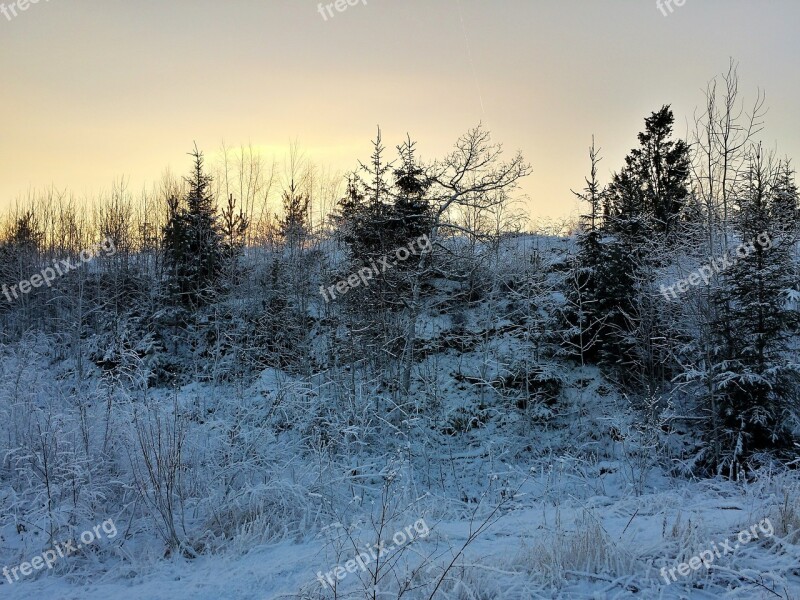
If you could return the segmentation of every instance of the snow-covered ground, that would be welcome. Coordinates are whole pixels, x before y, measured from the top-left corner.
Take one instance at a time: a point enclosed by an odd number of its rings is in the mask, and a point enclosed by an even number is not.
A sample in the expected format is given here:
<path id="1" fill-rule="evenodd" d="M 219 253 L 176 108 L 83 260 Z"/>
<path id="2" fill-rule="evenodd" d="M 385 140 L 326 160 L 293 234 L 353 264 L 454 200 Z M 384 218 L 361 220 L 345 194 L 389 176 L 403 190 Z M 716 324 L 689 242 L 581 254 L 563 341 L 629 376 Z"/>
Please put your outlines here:
<path id="1" fill-rule="evenodd" d="M 781 479 L 754 490 L 727 483 L 686 484 L 669 490 L 620 498 L 596 495 L 581 499 L 567 496 L 563 502 L 554 502 L 542 478 L 528 483 L 524 495 L 468 547 L 451 575 L 457 589 L 453 597 L 476 598 L 577 598 L 595 599 L 628 598 L 797 598 L 800 594 L 800 556 L 798 546 L 776 532 L 771 538 L 758 528 L 762 538 L 715 560 L 710 570 L 702 568 L 668 586 L 658 573 L 661 566 L 672 567 L 716 545 L 723 552 L 720 542 L 737 539 L 737 534 L 768 517 L 777 530 L 780 523 L 781 489 L 790 483 Z M 52 598 L 67 600 L 145 599 L 254 600 L 325 597 L 315 574 L 328 572 L 337 565 L 330 541 L 322 535 L 299 541 L 283 541 L 242 553 L 137 565 L 116 564 L 100 575 L 80 569 L 68 577 L 41 576 L 34 581 L 2 586 L 2 596 L 14 600 Z M 469 538 L 470 522 L 429 519 L 430 535 L 410 543 L 412 565 L 433 553 L 440 565 L 447 563 Z M 362 570 L 345 576 L 339 597 L 363 597 Z M 343 552 L 341 564 L 356 553 Z M 566 479 L 578 477 L 577 473 L 560 473 Z M 595 484 L 585 482 L 587 492 Z"/>
<path id="2" fill-rule="evenodd" d="M 658 405 L 624 397 L 595 367 L 583 367 L 538 350 L 544 343 L 536 310 L 542 298 L 522 294 L 428 312 L 417 324 L 420 345 L 410 395 L 396 394 L 397 373 L 376 374 L 356 362 L 303 376 L 272 368 L 248 380 L 211 384 L 197 381 L 174 389 L 148 385 L 147 365 L 133 362 L 118 368 L 125 378 L 92 371 L 80 390 L 69 383 L 76 366 L 41 334 L 0 350 L 0 418 L 4 452 L 0 483 L 0 567 L 14 568 L 47 550 L 48 528 L 56 524 L 55 540 L 113 520 L 116 532 L 13 583 L 0 577 L 1 599 L 145 600 L 321 600 L 331 598 L 481 599 L 800 598 L 800 474 L 786 467 L 766 467 L 743 482 L 693 479 L 689 462 L 699 446 L 678 395 Z M 511 238 L 495 276 L 512 279 L 516 269 L 540 259 L 552 265 L 563 258 L 563 239 Z M 181 549 L 168 551 L 169 525 L 175 526 Z M 320 334 L 314 352 L 328 352 L 331 340 Z M 381 541 L 394 548 L 382 557 L 374 549 Z M 81 462 L 83 455 L 103 456 L 103 461 Z M 446 294 L 448 282 L 435 284 Z"/>
<path id="3" fill-rule="evenodd" d="M 608 392 L 597 371 L 576 369 L 564 376 L 564 401 L 552 409 L 559 413 L 535 426 L 468 382 L 449 381 L 442 408 L 443 424 L 455 414 L 478 415 L 479 419 L 454 436 L 417 428 L 409 414 L 394 426 L 395 440 L 387 439 L 380 456 L 368 448 L 351 453 L 352 478 L 342 477 L 342 463 L 329 463 L 325 487 L 311 486 L 303 493 L 317 512 L 304 510 L 309 525 L 299 529 L 292 523 L 255 543 L 259 535 L 245 531 L 225 549 L 193 558 L 174 556 L 165 559 L 146 523 L 128 524 L 118 518 L 119 536 L 98 542 L 99 554 L 65 558 L 53 572 L 45 570 L 12 585 L 2 581 L 1 597 L 17 600 L 48 598 L 92 600 L 124 598 L 173 600 L 177 598 L 249 600 L 332 598 L 364 598 L 377 567 L 383 590 L 402 588 L 406 577 L 415 572 L 404 598 L 427 598 L 441 578 L 435 598 L 743 598 L 800 598 L 800 479 L 795 472 L 765 473 L 758 482 L 698 481 L 668 476 L 667 454 L 649 455 L 622 399 Z M 408 540 L 379 561 L 364 559 L 366 571 L 359 567 L 343 577 L 335 595 L 319 581 L 332 571 L 376 543 L 381 525 L 383 541 L 405 530 Z M 267 371 L 247 391 L 247 397 L 261 399 L 310 392 L 313 387 L 275 371 Z M 178 396 L 187 411 L 201 397 L 221 408 L 232 391 L 189 385 Z M 702 566 L 685 578 L 675 570 L 679 564 L 714 548 L 720 550 L 708 569 Z M 463 355 L 438 356 L 440 374 L 468 370 Z M 761 524 L 757 538 L 726 554 L 725 539 L 735 545 L 739 532 Z M 674 569 L 676 582 L 666 584 L 661 568 Z M 5 547 L 21 535 L 4 531 Z M 295 478 L 303 479 L 303 466 L 297 461 Z"/>

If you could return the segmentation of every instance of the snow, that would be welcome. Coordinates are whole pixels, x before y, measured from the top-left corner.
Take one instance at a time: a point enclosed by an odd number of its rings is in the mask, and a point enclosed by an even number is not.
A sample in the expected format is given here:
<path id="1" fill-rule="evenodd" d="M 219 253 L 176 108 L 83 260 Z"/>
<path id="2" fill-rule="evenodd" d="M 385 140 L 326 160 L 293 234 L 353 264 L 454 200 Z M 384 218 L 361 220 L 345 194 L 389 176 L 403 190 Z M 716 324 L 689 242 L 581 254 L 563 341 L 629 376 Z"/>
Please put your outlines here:
<path id="1" fill-rule="evenodd" d="M 379 377 L 356 362 L 304 375 L 275 367 L 264 369 L 247 381 L 210 383 L 206 377 L 175 388 L 145 388 L 142 373 L 134 370 L 123 386 L 92 369 L 81 391 L 66 384 L 76 369 L 73 359 L 59 355 L 43 334 L 0 349 L 0 377 L 15 384 L 0 390 L 0 419 L 6 465 L 0 487 L 5 516 L 0 523 L 0 565 L 13 567 L 41 553 L 46 543 L 36 531 L 54 519 L 64 531 L 79 532 L 113 516 L 121 535 L 13 584 L 0 579 L 0 597 L 13 600 L 74 599 L 320 600 L 335 597 L 317 578 L 356 557 L 359 551 L 423 519 L 431 533 L 404 545 L 378 564 L 384 598 L 393 597 L 408 583 L 404 598 L 462 599 L 800 598 L 800 473 L 767 465 L 755 478 L 738 482 L 681 476 L 698 440 L 681 419 L 686 413 L 680 399 L 653 418 L 622 394 L 594 367 L 582 367 L 554 356 L 533 358 L 531 348 L 538 334 L 515 324 L 509 302 L 537 304 L 530 314 L 540 314 L 539 301 L 563 303 L 563 295 L 545 285 L 533 298 L 486 297 L 461 307 L 458 320 L 450 309 L 430 310 L 419 318 L 421 349 L 410 396 L 402 400 L 391 387 L 392 376 Z M 176 410 L 184 436 L 180 488 L 186 499 L 177 508 L 179 527 L 193 547 L 167 554 L 160 534 L 159 491 L 148 485 L 137 444 L 142 432 L 170 432 Z M 660 574 L 768 518 L 775 527 L 774 536 L 761 538 L 668 585 Z M 530 248 L 541 248 L 547 265 L 560 262 L 565 241 L 519 236 L 503 245 L 501 279 L 525 269 Z M 51 440 L 59 470 L 52 490 L 62 512 L 47 513 L 47 491 L 34 474 L 26 487 L 12 482 L 11 464 L 37 464 Z M 105 462 L 78 464 L 71 458 L 80 454 L 80 415 L 69 402 L 82 397 L 91 445 L 98 448 L 111 431 Z M 369 574 L 358 570 L 342 579 L 336 598 L 364 598 L 370 588 Z M 314 342 L 317 354 L 327 351 L 322 334 Z M 438 282 L 440 292 L 451 292 L 452 283 Z M 43 426 L 47 435 L 23 436 Z M 136 464 L 143 482 L 131 475 Z"/>
<path id="2" fill-rule="evenodd" d="M 755 574 L 765 585 L 774 582 L 782 595 L 784 589 L 794 598 L 800 590 L 798 547 L 772 540 L 746 547 L 716 563 L 714 575 L 700 572 L 695 577 L 666 586 L 657 573 L 659 566 L 669 567 L 725 539 L 775 513 L 768 490 L 747 490 L 725 481 L 686 485 L 637 497 L 590 496 L 584 499 L 569 498 L 557 503 L 542 498 L 551 494 L 547 479 L 529 480 L 523 497 L 471 546 L 460 563 L 464 567 L 464 586 L 494 598 L 763 598 L 773 595 L 747 584 L 735 573 Z M 147 600 L 172 600 L 176 598 L 254 600 L 301 598 L 302 590 L 313 594 L 322 587 L 315 581 L 317 571 L 327 572 L 335 565 L 320 538 L 297 543 L 287 541 L 258 548 L 241 555 L 209 556 L 194 560 L 176 559 L 135 569 L 119 566 L 101 574 L 90 574 L 83 584 L 78 572 L 69 578 L 45 577 L 1 588 L 4 597 L 15 600 L 58 598 L 65 600 L 109 600 L 132 598 Z M 431 525 L 432 535 L 413 543 L 416 552 L 426 554 L 438 548 L 448 548 L 436 554 L 449 558 L 470 534 L 468 522 L 443 520 Z M 707 585 L 728 575 L 739 589 L 693 589 L 693 585 Z M 357 584 L 355 573 L 345 578 L 345 583 Z M 681 548 L 680 541 L 691 541 L 691 546 Z M 564 472 L 560 477 L 578 476 Z"/>
<path id="3" fill-rule="evenodd" d="M 529 438 L 521 421 L 491 422 L 457 436 L 432 435 L 411 448 L 401 439 L 396 446 L 412 455 L 390 462 L 399 486 L 396 518 L 386 527 L 390 535 L 424 517 L 432 533 L 411 543 L 398 565 L 398 571 L 424 563 L 434 577 L 447 564 L 498 504 L 502 504 L 491 525 L 466 548 L 448 582 L 448 597 L 523 598 L 763 598 L 774 596 L 744 578 L 755 579 L 791 599 L 800 593 L 800 548 L 796 533 L 757 542 L 717 562 L 711 572 L 699 572 L 666 586 L 658 569 L 672 567 L 769 516 L 777 525 L 785 500 L 796 505 L 800 479 L 792 472 L 771 475 L 752 485 L 721 480 L 697 481 L 669 478 L 663 465 L 644 463 L 608 434 L 613 424 L 624 436 L 632 421 L 622 398 L 604 394 L 602 377 L 590 368 L 563 374 L 572 411 Z M 4 599 L 27 600 L 44 598 L 173 600 L 177 598 L 249 600 L 327 598 L 316 578 L 356 555 L 332 521 L 304 532 L 287 534 L 279 541 L 269 541 L 189 559 L 177 556 L 167 559 L 139 548 L 156 543 L 136 537 L 109 543 L 119 550 L 99 564 L 75 557 L 68 569 L 0 586 Z M 353 494 L 346 506 L 340 506 L 350 534 L 363 543 L 375 540 L 369 520 L 375 516 L 375 490 L 364 482 L 363 495 Z M 309 390 L 301 381 L 272 369 L 263 372 L 247 391 L 253 405 L 267 396 L 289 395 Z M 451 407 L 475 407 L 476 384 L 448 388 L 445 403 Z M 180 390 L 179 404 L 190 405 L 211 393 L 207 386 L 192 384 Z M 363 585 L 355 572 L 344 579 L 339 597 L 363 597 Z M 442 374 L 468 368 L 464 356 L 437 356 Z M 448 464 L 442 486 L 424 485 L 423 469 Z M 306 491 L 309 502 L 331 497 L 329 493 Z M 649 465 L 640 494 L 637 466 Z M 232 397 L 233 390 L 214 389 L 217 400 Z M 511 352 L 516 340 L 505 339 L 497 345 Z M 352 464 L 367 470 L 367 462 L 354 459 Z M 498 411 L 498 406 L 487 398 L 487 409 Z M 378 472 L 387 473 L 372 457 Z"/>

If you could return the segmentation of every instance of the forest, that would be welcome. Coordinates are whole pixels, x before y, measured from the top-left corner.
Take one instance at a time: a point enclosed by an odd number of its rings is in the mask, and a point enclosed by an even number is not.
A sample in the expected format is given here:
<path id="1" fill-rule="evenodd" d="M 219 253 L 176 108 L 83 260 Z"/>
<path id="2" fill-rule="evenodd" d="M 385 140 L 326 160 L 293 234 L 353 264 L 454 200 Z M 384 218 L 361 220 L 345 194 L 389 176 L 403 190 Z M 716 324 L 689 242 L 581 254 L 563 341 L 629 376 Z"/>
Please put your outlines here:
<path id="1" fill-rule="evenodd" d="M 123 178 L 98 197 L 82 198 L 55 187 L 33 191 L 3 215 L 0 236 L 0 552 L 2 598 L 178 597 L 219 598 L 690 598 L 799 598 L 800 594 L 799 408 L 800 207 L 793 163 L 759 138 L 766 119 L 765 96 L 743 94 L 735 63 L 708 83 L 694 115 L 676 115 L 666 103 L 641 116 L 641 132 L 626 132 L 632 148 L 621 165 L 603 163 L 602 141 L 586 135 L 586 180 L 569 183 L 584 210 L 578 219 L 532 222 L 519 207 L 520 186 L 537 168 L 478 124 L 456 139 L 449 154 L 429 159 L 413 136 L 387 141 L 378 127 L 369 156 L 353 157 L 353 171 L 337 174 L 293 144 L 282 164 L 248 147 L 204 149 L 189 145 L 182 172 L 135 192 Z M 712 552 L 711 545 L 753 525 L 735 552 Z M 60 552 L 67 540 L 84 540 L 73 552 Z M 689 118 L 691 126 L 684 137 L 676 125 Z"/>

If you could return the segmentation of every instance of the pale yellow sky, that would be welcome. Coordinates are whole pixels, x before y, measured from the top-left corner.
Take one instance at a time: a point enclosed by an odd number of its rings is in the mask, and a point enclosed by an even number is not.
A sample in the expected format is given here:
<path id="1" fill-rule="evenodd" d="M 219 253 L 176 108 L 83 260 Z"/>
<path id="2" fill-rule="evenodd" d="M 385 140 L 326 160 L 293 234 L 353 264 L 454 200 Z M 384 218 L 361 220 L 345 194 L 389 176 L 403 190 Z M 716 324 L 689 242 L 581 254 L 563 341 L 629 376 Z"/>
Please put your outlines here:
<path id="1" fill-rule="evenodd" d="M 312 159 L 346 171 L 367 157 L 378 123 L 390 148 L 411 132 L 424 158 L 442 156 L 460 134 L 481 120 L 510 151 L 521 149 L 534 168 L 523 189 L 531 216 L 560 218 L 575 212 L 577 205 L 568 190 L 580 187 L 587 167 L 586 149 L 593 133 L 604 150 L 603 175 L 619 167 L 626 152 L 634 145 L 644 117 L 667 102 L 673 105 L 681 135 L 701 97 L 705 81 L 726 68 L 731 55 L 739 61 L 744 93 L 753 98 L 758 85 L 766 90 L 770 111 L 763 141 L 790 156 L 800 155 L 800 122 L 795 115 L 800 88 L 794 67 L 800 46 L 796 34 L 800 5 L 796 0 L 688 0 L 665 17 L 652 0 L 367 0 L 323 20 L 314 0 L 42 0 L 9 20 L 0 13 L 0 116 L 0 210 L 31 189 L 52 185 L 91 197 L 125 175 L 134 189 L 157 180 L 166 167 L 183 174 L 194 141 L 207 152 L 248 142 L 264 148 L 283 148 L 296 138 Z"/>

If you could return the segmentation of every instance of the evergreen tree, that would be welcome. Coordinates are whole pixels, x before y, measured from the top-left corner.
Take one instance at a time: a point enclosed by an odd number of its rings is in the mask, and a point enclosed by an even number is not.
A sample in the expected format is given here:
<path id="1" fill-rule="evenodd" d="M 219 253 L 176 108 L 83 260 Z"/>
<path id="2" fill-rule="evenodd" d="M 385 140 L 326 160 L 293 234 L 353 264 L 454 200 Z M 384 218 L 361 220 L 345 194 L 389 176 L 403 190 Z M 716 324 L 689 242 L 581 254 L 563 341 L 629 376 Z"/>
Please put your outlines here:
<path id="1" fill-rule="evenodd" d="M 624 224 L 633 219 L 645 217 L 647 221 L 647 228 L 669 236 L 675 229 L 682 211 L 689 197 L 689 180 L 691 165 L 689 149 L 683 140 L 672 140 L 674 117 L 669 105 L 665 105 L 645 120 L 645 131 L 638 135 L 639 148 L 633 149 L 625 160 L 625 167 L 617 174 L 609 188 L 609 211 L 618 223 Z"/>
<path id="2" fill-rule="evenodd" d="M 776 234 L 784 240 L 791 241 L 797 241 L 800 227 L 800 207 L 798 203 L 798 191 L 795 180 L 795 173 L 789 161 L 785 160 L 778 165 L 776 180 L 773 186 L 772 195 L 771 216 L 777 227 Z"/>
<path id="3" fill-rule="evenodd" d="M 283 216 L 279 220 L 279 232 L 285 246 L 292 249 L 301 249 L 309 233 L 308 228 L 308 212 L 311 198 L 300 190 L 294 179 L 289 182 L 288 189 L 284 190 L 282 197 Z"/>
<path id="4" fill-rule="evenodd" d="M 426 197 L 430 184 L 424 170 L 417 162 L 414 143 L 410 138 L 397 148 L 400 161 L 398 168 L 387 162 L 382 158 L 385 151 L 379 130 L 371 159 L 367 165 L 362 164 L 363 178 L 354 174 L 349 180 L 346 195 L 340 203 L 339 221 L 340 233 L 350 252 L 351 268 L 359 268 L 370 264 L 423 236 L 430 233 L 433 221 L 430 203 Z M 419 260 L 419 256 L 412 256 L 407 260 L 394 266 L 393 273 L 382 273 L 379 279 L 384 281 L 414 267 Z M 401 291 L 392 286 L 395 292 Z"/>
<path id="5" fill-rule="evenodd" d="M 163 233 L 163 245 L 168 273 L 168 288 L 173 299 L 186 308 L 205 306 L 215 298 L 217 281 L 223 266 L 223 237 L 218 223 L 214 199 L 210 191 L 211 177 L 204 172 L 203 155 L 196 148 L 192 154 L 194 165 L 192 175 L 187 178 L 188 191 L 183 203 L 176 196 L 169 199 L 169 219 Z"/>
<path id="6" fill-rule="evenodd" d="M 740 195 L 733 225 L 741 244 L 737 249 L 734 263 L 725 273 L 713 297 L 722 317 L 713 325 L 717 338 L 717 351 L 712 369 L 717 395 L 722 440 L 711 440 L 722 447 L 721 463 L 713 466 L 734 476 L 754 453 L 770 450 L 785 451 L 792 446 L 791 424 L 796 421 L 798 413 L 798 365 L 789 351 L 790 327 L 793 317 L 787 306 L 786 291 L 792 287 L 791 255 L 794 239 L 779 236 L 792 226 L 787 220 L 786 205 L 797 204 L 797 193 L 787 173 L 776 172 L 759 148 L 753 150 L 744 189 Z"/>
<path id="7" fill-rule="evenodd" d="M 623 380 L 629 380 L 632 366 L 652 373 L 652 365 L 642 365 L 642 353 L 634 350 L 635 345 L 647 345 L 647 340 L 638 339 L 636 331 L 643 331 L 634 324 L 643 319 L 649 322 L 648 331 L 654 326 L 651 303 L 638 302 L 642 295 L 649 293 L 654 267 L 662 258 L 658 251 L 676 240 L 679 220 L 689 195 L 690 156 L 688 146 L 682 141 L 672 139 L 674 117 L 669 106 L 664 106 L 645 120 L 645 130 L 638 135 L 639 147 L 632 150 L 626 158 L 624 167 L 614 175 L 603 199 L 604 214 L 603 233 L 595 253 L 597 257 L 595 310 L 605 318 L 598 345 L 598 359 L 604 364 L 618 366 Z M 649 314 L 640 314 L 645 305 Z"/>
<path id="8" fill-rule="evenodd" d="M 381 132 L 378 128 L 378 135 L 373 144 L 373 152 L 369 162 L 361 165 L 360 170 L 363 176 L 355 172 L 349 179 L 346 197 L 341 202 L 338 218 L 343 239 L 349 248 L 352 260 L 359 264 L 368 264 L 392 248 L 390 236 L 392 204 L 390 176 L 392 171 L 392 164 L 386 162 L 384 158 L 385 148 L 382 143 Z"/>
<path id="9" fill-rule="evenodd" d="M 33 211 L 26 211 L 23 215 L 14 220 L 4 238 L 0 243 L 0 286 L 3 290 L 0 294 L 0 308 L 8 305 L 12 307 L 19 305 L 27 307 L 30 303 L 30 295 L 22 295 L 16 291 L 9 291 L 20 282 L 27 279 L 38 270 L 44 237 L 37 219 Z"/>
<path id="10" fill-rule="evenodd" d="M 227 204 L 221 211 L 222 220 L 221 231 L 224 242 L 224 254 L 227 262 L 229 263 L 235 260 L 241 253 L 245 245 L 245 239 L 250 223 L 249 219 L 243 212 L 241 208 L 237 209 L 237 203 L 232 194 L 228 198 Z"/>
<path id="11" fill-rule="evenodd" d="M 417 162 L 415 149 L 416 143 L 409 138 L 397 148 L 401 163 L 401 167 L 394 169 L 394 202 L 392 213 L 395 224 L 395 236 L 398 246 L 430 233 L 433 224 L 430 201 L 426 196 L 431 185 L 430 181 L 427 177 L 424 170 Z"/>
<path id="12" fill-rule="evenodd" d="M 360 343 L 365 348 L 375 348 L 371 358 L 382 362 L 388 357 L 401 355 L 402 373 L 399 378 L 401 388 L 406 391 L 409 387 L 416 322 L 420 308 L 421 289 L 431 266 L 425 263 L 417 245 L 407 252 L 404 260 L 394 260 L 395 253 L 402 248 L 408 248 L 423 236 L 430 234 L 433 221 L 431 205 L 427 197 L 430 183 L 424 168 L 417 162 L 414 143 L 410 138 L 397 148 L 399 156 L 398 167 L 384 159 L 385 150 L 379 129 L 370 161 L 361 167 L 361 176 L 354 175 L 349 179 L 346 196 L 340 203 L 339 232 L 349 251 L 349 262 L 341 275 L 372 269 L 374 274 L 368 284 L 346 295 L 343 300 L 350 309 L 350 316 L 360 323 Z"/>
<path id="13" fill-rule="evenodd" d="M 603 259 L 602 228 L 603 224 L 602 205 L 605 192 L 598 179 L 598 166 L 601 159 L 593 138 L 589 153 L 591 164 L 590 176 L 585 179 L 586 187 L 580 192 L 572 192 L 578 199 L 588 204 L 588 214 L 581 215 L 579 231 L 577 237 L 578 252 L 571 263 L 563 283 L 566 302 L 561 312 L 562 328 L 562 342 L 569 354 L 578 357 L 582 365 L 586 362 L 595 362 L 605 334 L 604 327 L 605 318 L 599 309 L 598 302 Z"/>

